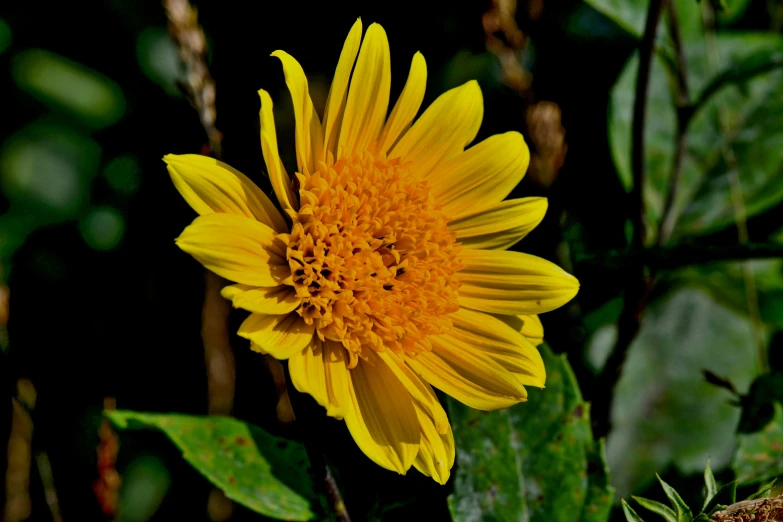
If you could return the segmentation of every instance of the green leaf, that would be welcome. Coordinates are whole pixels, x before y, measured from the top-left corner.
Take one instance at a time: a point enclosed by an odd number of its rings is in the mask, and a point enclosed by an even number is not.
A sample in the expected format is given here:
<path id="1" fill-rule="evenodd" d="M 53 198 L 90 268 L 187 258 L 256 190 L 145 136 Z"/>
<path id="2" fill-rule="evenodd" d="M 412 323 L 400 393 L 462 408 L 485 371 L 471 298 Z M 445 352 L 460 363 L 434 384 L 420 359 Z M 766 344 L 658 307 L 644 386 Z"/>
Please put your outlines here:
<path id="1" fill-rule="evenodd" d="M 614 489 L 610 484 L 609 469 L 606 461 L 604 440 L 602 439 L 588 448 L 587 457 L 588 465 L 587 469 L 588 475 L 588 483 L 586 497 L 583 507 L 580 522 L 605 522 L 609 519 L 614 497 Z"/>
<path id="2" fill-rule="evenodd" d="M 743 262 L 715 262 L 708 265 L 695 265 L 680 269 L 668 276 L 670 280 L 698 286 L 705 289 L 722 304 L 742 314 L 747 314 L 747 299 L 743 274 Z M 783 259 L 754 259 L 746 262 L 756 286 L 761 321 L 783 329 Z"/>
<path id="3" fill-rule="evenodd" d="M 277 519 L 302 521 L 314 519 L 308 499 L 315 497 L 307 473 L 309 465 L 304 450 L 299 444 L 267 434 L 262 430 L 230 417 L 203 417 L 175 414 L 157 414 L 118 410 L 104 413 L 120 429 L 152 428 L 161 430 L 183 453 L 183 457 L 211 482 L 223 490 L 227 497 L 263 515 Z"/>
<path id="4" fill-rule="evenodd" d="M 624 499 L 621 499 L 621 503 L 623 511 L 625 515 L 627 522 L 645 522 L 630 506 Z"/>
<path id="5" fill-rule="evenodd" d="M 736 480 L 722 486 L 702 510 L 703 513 L 710 514 L 717 508 L 733 504 L 736 502 L 736 494 L 737 482 Z"/>
<path id="6" fill-rule="evenodd" d="M 708 459 L 705 468 L 704 472 L 705 490 L 705 499 L 702 510 L 703 512 L 709 502 L 716 494 L 718 490 L 716 481 L 710 466 L 710 459 Z"/>
<path id="7" fill-rule="evenodd" d="M 541 351 L 547 370 L 546 390 L 529 389 L 529 401 L 501 411 L 483 412 L 469 408 L 453 400 L 449 401 L 451 418 L 457 449 L 457 464 L 454 480 L 454 492 L 448 499 L 455 522 L 484 520 L 501 521 L 522 520 L 554 522 L 572 522 L 576 520 L 593 521 L 608 511 L 613 495 L 601 449 L 594 444 L 589 424 L 588 405 L 583 402 L 574 376 L 564 356 L 556 356 L 544 344 Z"/>
<path id="8" fill-rule="evenodd" d="M 733 469 L 740 484 L 746 484 L 764 481 L 783 474 L 783 407 L 780 403 L 776 403 L 774 416 L 770 423 L 761 431 L 754 433 L 738 435 L 738 447 L 732 465 Z"/>
<path id="9" fill-rule="evenodd" d="M 640 497 L 632 496 L 633 499 L 643 507 L 648 510 L 659 515 L 668 522 L 678 522 L 675 512 L 670 508 L 659 502 Z"/>
<path id="10" fill-rule="evenodd" d="M 691 99 L 698 100 L 706 88 L 713 89 L 710 83 L 724 71 L 740 68 L 752 56 L 755 65 L 753 70 L 762 73 L 749 78 L 742 90 L 733 85 L 718 90 L 706 98 L 693 116 L 687 129 L 686 147 L 674 209 L 678 218 L 674 231 L 676 236 L 704 234 L 732 224 L 735 218 L 729 176 L 733 169 L 725 161 L 720 146 L 731 150 L 736 159 L 747 215 L 752 216 L 770 208 L 783 199 L 783 149 L 776 147 L 783 124 L 783 83 L 779 69 L 771 72 L 758 64 L 759 60 L 780 61 L 783 39 L 776 35 L 753 33 L 736 33 L 716 36 L 716 63 L 711 63 L 712 52 L 701 39 L 688 43 L 685 48 Z M 667 62 L 657 55 L 652 63 L 645 132 L 645 158 L 646 172 L 644 192 L 651 239 L 659 225 L 670 181 L 677 133 L 677 115 L 673 92 L 674 79 Z M 610 147 L 620 179 L 629 191 L 632 184 L 630 157 L 632 117 L 638 58 L 637 53 L 631 57 L 611 92 L 609 122 Z M 724 121 L 719 117 L 718 106 L 723 112 Z"/>
<path id="11" fill-rule="evenodd" d="M 734 435 L 740 411 L 727 402 L 733 398 L 727 390 L 710 385 L 700 376 L 703 368 L 729 378 L 739 390 L 746 390 L 756 374 L 756 359 L 753 329 L 748 318 L 717 304 L 705 292 L 691 288 L 680 288 L 661 299 L 650 302 L 639 334 L 629 349 L 621 378 L 617 386 L 612 416 L 613 429 L 607 444 L 607 456 L 614 484 L 622 497 L 646 485 L 651 478 L 650 470 L 663 469 L 673 465 L 684 474 L 702 473 L 706 459 L 711 456 L 714 468 L 719 470 L 730 463 L 734 447 Z M 590 344 L 590 350 L 603 349 Z"/>
<path id="12" fill-rule="evenodd" d="M 751 2 L 751 0 L 725 0 L 725 7 L 726 8 L 717 13 L 718 24 L 725 26 L 730 25 L 738 21 L 743 16 Z"/>
<path id="13" fill-rule="evenodd" d="M 648 10 L 649 3 L 636 0 L 585 0 L 588 4 L 625 29 L 632 35 L 638 38 L 642 37 Z M 694 0 L 673 0 L 677 9 L 681 31 L 686 39 L 693 36 L 701 27 L 701 14 L 699 4 Z M 718 15 L 720 22 L 731 23 L 745 11 L 750 0 L 726 0 L 726 9 Z"/>
<path id="14" fill-rule="evenodd" d="M 658 479 L 673 507 L 675 512 L 677 522 L 691 522 L 693 517 L 691 509 L 685 503 L 677 491 L 664 481 L 656 474 Z"/>
<path id="15" fill-rule="evenodd" d="M 771 492 L 777 481 L 777 477 L 775 479 L 760 487 L 757 492 L 747 498 L 746 500 L 754 500 L 767 497 Z"/>

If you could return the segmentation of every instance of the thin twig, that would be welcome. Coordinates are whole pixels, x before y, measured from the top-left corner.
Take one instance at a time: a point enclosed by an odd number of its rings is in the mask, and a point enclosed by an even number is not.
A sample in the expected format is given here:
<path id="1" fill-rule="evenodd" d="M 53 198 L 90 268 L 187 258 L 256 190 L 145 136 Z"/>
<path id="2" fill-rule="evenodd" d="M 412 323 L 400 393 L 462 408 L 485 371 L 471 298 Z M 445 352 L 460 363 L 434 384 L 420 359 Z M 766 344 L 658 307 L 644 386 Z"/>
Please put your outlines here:
<path id="1" fill-rule="evenodd" d="M 604 437 L 609 433 L 611 422 L 612 397 L 625 360 L 627 351 L 639 331 L 642 313 L 652 284 L 644 264 L 638 263 L 629 272 L 630 278 L 624 298 L 624 307 L 618 321 L 618 337 L 613 351 L 608 358 L 598 381 L 593 403 L 593 428 L 596 438 Z M 633 187 L 631 195 L 633 233 L 631 247 L 637 249 L 644 248 L 646 232 L 646 208 L 644 202 L 645 162 L 644 138 L 650 75 L 658 24 L 667 0 L 650 0 L 644 33 L 639 52 L 639 67 L 637 75 L 633 113 L 632 148 Z"/>
<path id="2" fill-rule="evenodd" d="M 739 166 L 733 149 L 728 141 L 724 140 L 721 144 L 721 152 L 727 165 L 731 198 L 735 219 L 738 237 L 740 244 L 748 243 L 749 239 L 747 224 L 747 216 L 739 170 Z M 748 313 L 753 329 L 754 338 L 757 348 L 757 360 L 758 368 L 761 373 L 768 371 L 767 351 L 763 335 L 757 291 L 752 269 L 748 261 L 743 261 L 742 266 L 742 272 Z M 714 13 L 710 5 L 706 5 L 702 8 L 709 63 L 716 70 L 719 60 L 719 51 L 714 33 L 715 29 Z M 724 133 L 728 134 L 732 126 L 729 120 L 729 113 L 722 98 L 716 97 L 715 101 L 718 111 L 720 124 Z"/>
<path id="3" fill-rule="evenodd" d="M 690 100 L 687 79 L 687 62 L 681 37 L 678 19 L 674 2 L 669 2 L 667 9 L 669 27 L 675 51 L 676 63 L 676 74 L 677 132 L 675 138 L 675 149 L 670 180 L 664 205 L 657 240 L 658 245 L 664 244 L 672 233 L 676 219 L 675 203 L 679 187 L 685 150 L 686 129 L 689 118 L 686 114 L 689 108 Z"/>

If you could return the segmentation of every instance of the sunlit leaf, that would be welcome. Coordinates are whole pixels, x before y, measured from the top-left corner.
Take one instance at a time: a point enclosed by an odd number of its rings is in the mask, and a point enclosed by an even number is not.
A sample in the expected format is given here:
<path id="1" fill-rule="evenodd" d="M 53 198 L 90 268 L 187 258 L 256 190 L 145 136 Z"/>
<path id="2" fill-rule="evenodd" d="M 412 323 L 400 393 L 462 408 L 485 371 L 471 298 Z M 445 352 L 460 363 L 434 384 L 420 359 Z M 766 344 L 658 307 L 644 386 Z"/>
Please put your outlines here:
<path id="1" fill-rule="evenodd" d="M 313 518 L 308 499 L 314 497 L 307 473 L 309 465 L 303 448 L 296 443 L 275 437 L 245 423 L 229 417 L 202 417 L 174 414 L 156 414 L 117 410 L 106 412 L 107 417 L 119 428 L 153 428 L 161 430 L 183 453 L 183 457 L 211 482 L 222 489 L 227 497 L 263 515 L 284 520 L 309 520 Z"/>
<path id="2" fill-rule="evenodd" d="M 717 493 L 718 489 L 716 481 L 710 465 L 710 459 L 708 459 L 706 464 L 704 473 L 705 491 L 705 499 L 704 504 L 702 509 L 703 511 L 712 499 Z"/>
<path id="3" fill-rule="evenodd" d="M 102 128 L 117 122 L 125 112 L 125 101 L 123 93 L 118 84 L 99 72 L 57 54 L 41 49 L 28 49 L 14 56 L 12 67 L 13 77 L 18 87 L 52 108 L 73 116 L 89 127 Z"/>
<path id="4" fill-rule="evenodd" d="M 635 496 L 631 497 L 640 505 L 646 509 L 661 516 L 666 522 L 678 522 L 675 512 L 669 507 L 659 502 L 644 498 Z"/>
<path id="5" fill-rule="evenodd" d="M 583 402 L 574 377 L 564 356 L 555 356 L 544 344 L 542 352 L 547 370 L 546 390 L 529 389 L 529 401 L 509 409 L 493 412 L 482 412 L 467 407 L 455 401 L 450 401 L 450 411 L 457 449 L 457 464 L 453 495 L 448 499 L 454 521 L 523 520 L 554 522 L 595 521 L 608 512 L 613 496 L 600 448 L 594 448 L 589 423 L 589 406 Z"/>
<path id="6" fill-rule="evenodd" d="M 624 514 L 626 518 L 627 522 L 645 522 L 631 507 L 624 499 L 621 499 L 621 503 Z"/>

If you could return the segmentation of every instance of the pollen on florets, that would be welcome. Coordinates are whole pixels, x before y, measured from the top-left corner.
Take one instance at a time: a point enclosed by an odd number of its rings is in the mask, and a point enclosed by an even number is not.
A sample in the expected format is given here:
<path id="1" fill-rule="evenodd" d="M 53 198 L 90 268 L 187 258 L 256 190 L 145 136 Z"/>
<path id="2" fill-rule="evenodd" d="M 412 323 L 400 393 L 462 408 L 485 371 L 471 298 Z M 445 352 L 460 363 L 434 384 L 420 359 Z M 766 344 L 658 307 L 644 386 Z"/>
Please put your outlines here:
<path id="1" fill-rule="evenodd" d="M 367 153 L 360 156 L 321 163 L 317 172 L 307 175 L 298 174 L 300 205 L 298 212 L 292 213 L 293 225 L 288 242 L 287 255 L 297 295 L 304 301 L 297 311 L 308 324 L 314 324 L 319 338 L 341 342 L 348 352 L 353 367 L 367 348 L 379 351 L 389 348 L 398 353 L 413 354 L 431 349 L 427 336 L 445 333 L 452 325 L 448 315 L 458 310 L 458 292 L 460 284 L 455 274 L 462 268 L 458 260 L 460 246 L 447 226 L 448 219 L 434 202 L 426 181 L 416 178 L 399 159 L 386 160 Z"/>

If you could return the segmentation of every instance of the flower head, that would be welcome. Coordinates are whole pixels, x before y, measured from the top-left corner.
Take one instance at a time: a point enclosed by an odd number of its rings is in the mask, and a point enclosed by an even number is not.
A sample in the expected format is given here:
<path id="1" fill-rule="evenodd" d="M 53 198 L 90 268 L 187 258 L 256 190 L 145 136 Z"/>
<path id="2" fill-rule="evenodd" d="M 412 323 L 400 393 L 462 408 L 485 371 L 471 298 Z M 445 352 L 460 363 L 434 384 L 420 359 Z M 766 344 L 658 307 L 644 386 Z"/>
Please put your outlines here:
<path id="1" fill-rule="evenodd" d="M 222 291 L 234 306 L 251 312 L 238 331 L 255 350 L 288 361 L 292 382 L 299 391 L 310 394 L 332 416 L 343 420 L 363 453 L 381 466 L 404 474 L 411 466 L 445 484 L 454 461 L 454 442 L 448 420 L 432 386 L 472 407 L 490 411 L 526 400 L 525 385 L 544 387 L 545 369 L 536 347 L 544 336 L 537 314 L 562 306 L 578 292 L 578 281 L 552 263 L 529 255 L 506 251 L 540 222 L 548 206 L 543 198 L 504 199 L 525 174 L 530 154 L 520 133 L 497 134 L 467 149 L 479 130 L 483 112 L 481 91 L 474 80 L 443 94 L 414 122 L 424 96 L 427 72 L 423 55 L 414 55 L 405 88 L 389 114 L 390 62 L 387 35 L 379 24 L 370 25 L 361 42 L 362 22 L 356 21 L 342 50 L 321 123 L 309 96 L 307 79 L 299 63 L 283 51 L 273 53 L 281 62 L 294 105 L 297 166 L 290 177 L 279 156 L 270 95 L 261 90 L 261 145 L 273 188 L 284 215 L 246 176 L 218 161 L 199 155 L 169 155 L 165 157 L 174 185 L 199 215 L 176 242 L 207 268 L 235 283 Z"/>

